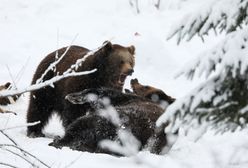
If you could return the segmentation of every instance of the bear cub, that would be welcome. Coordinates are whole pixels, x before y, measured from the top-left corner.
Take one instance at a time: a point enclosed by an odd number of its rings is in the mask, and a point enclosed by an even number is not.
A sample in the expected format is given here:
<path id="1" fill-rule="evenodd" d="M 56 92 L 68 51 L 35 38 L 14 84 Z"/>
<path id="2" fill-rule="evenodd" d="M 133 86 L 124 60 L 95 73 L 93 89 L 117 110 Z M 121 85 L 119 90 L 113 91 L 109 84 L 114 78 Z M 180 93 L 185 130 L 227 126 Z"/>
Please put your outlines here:
<path id="1" fill-rule="evenodd" d="M 60 148 L 66 146 L 76 150 L 92 152 L 98 153 L 119 154 L 102 147 L 100 144 L 101 141 L 107 139 L 117 142 L 121 145 L 122 144 L 118 136 L 118 130 L 129 130 L 140 143 L 139 150 L 146 149 L 153 153 L 159 154 L 167 143 L 166 135 L 164 132 L 164 126 L 158 128 L 155 124 L 157 119 L 165 110 L 160 106 L 159 101 L 156 102 L 152 101 L 148 95 L 148 91 L 152 88 L 153 94 L 162 95 L 167 95 L 165 96 L 161 96 L 161 101 L 168 101 L 169 104 L 173 99 L 160 90 L 152 87 L 139 84 L 137 79 L 131 81 L 132 89 L 139 94 L 146 92 L 148 97 L 142 97 L 134 93 L 123 93 L 119 91 L 107 88 L 87 89 L 80 92 L 69 94 L 65 98 L 73 104 L 81 104 L 90 103 L 91 109 L 85 116 L 81 116 L 67 127 L 64 138 L 56 138 L 50 145 Z M 144 87 L 143 92 L 140 90 L 142 86 Z"/>

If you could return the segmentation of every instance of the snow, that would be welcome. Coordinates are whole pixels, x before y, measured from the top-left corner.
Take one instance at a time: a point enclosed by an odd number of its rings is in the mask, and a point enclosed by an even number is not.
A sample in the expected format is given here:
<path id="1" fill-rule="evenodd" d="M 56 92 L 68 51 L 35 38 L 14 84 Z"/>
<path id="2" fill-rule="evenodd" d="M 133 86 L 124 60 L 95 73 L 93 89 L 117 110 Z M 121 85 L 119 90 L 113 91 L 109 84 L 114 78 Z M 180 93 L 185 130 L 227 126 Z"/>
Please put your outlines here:
<path id="1" fill-rule="evenodd" d="M 173 25 L 188 12 L 198 8 L 202 5 L 202 1 L 192 0 L 183 1 L 179 0 L 161 1 L 161 7 L 159 11 L 153 5 L 153 0 L 140 1 L 140 14 L 136 13 L 135 9 L 130 6 L 128 0 L 107 0 L 103 1 L 97 0 L 45 0 L 41 1 L 23 0 L 10 1 L 6 0 L 1 0 L 0 7 L 0 69 L 0 84 L 11 81 L 10 72 L 13 77 L 18 88 L 25 88 L 30 85 L 32 77 L 39 62 L 49 53 L 59 48 L 70 45 L 76 34 L 79 34 L 73 44 L 83 46 L 90 49 L 94 49 L 100 46 L 106 40 L 126 46 L 134 45 L 136 49 L 136 63 L 134 75 L 126 80 L 125 88 L 130 88 L 129 84 L 130 78 L 138 78 L 141 83 L 161 88 L 169 95 L 176 98 L 182 98 L 198 84 L 206 80 L 202 78 L 197 78 L 191 82 L 183 78 L 173 78 L 183 67 L 189 67 L 189 59 L 202 59 L 195 56 L 216 45 L 223 37 L 216 37 L 212 34 L 205 38 L 205 44 L 198 38 L 194 38 L 188 43 L 183 42 L 178 46 L 175 38 L 167 42 L 166 38 Z M 128 167 L 132 168 L 163 167 L 183 168 L 188 167 L 193 168 L 204 167 L 209 168 L 213 167 L 228 168 L 238 167 L 243 168 L 248 167 L 248 148 L 247 143 L 248 135 L 246 130 L 221 135 L 208 131 L 204 135 L 199 137 L 194 131 L 185 133 L 181 133 L 169 153 L 160 156 L 144 151 L 140 152 L 136 155 L 128 157 L 116 157 L 104 154 L 97 154 L 75 151 L 68 148 L 57 149 L 48 145 L 56 135 L 63 136 L 64 132 L 58 117 L 54 115 L 45 131 L 46 137 L 33 139 L 26 136 L 26 127 L 21 127 L 4 131 L 19 144 L 18 145 L 52 167 L 89 167 L 93 168 L 102 167 Z M 0 114 L 0 129 L 26 125 L 26 112 L 28 104 L 28 94 L 24 94 L 15 104 L 0 107 L 7 110 L 15 111 L 18 115 L 8 114 Z M 30 164 L 5 150 L 0 149 L 0 162 L 8 163 L 20 167 L 30 167 Z M 0 144 L 12 144 L 7 138 L 0 134 Z M 36 164 L 44 168 L 36 159 L 30 158 Z M 207 63 L 201 69 L 207 68 L 212 65 Z M 7 70 L 8 65 L 11 72 Z"/>

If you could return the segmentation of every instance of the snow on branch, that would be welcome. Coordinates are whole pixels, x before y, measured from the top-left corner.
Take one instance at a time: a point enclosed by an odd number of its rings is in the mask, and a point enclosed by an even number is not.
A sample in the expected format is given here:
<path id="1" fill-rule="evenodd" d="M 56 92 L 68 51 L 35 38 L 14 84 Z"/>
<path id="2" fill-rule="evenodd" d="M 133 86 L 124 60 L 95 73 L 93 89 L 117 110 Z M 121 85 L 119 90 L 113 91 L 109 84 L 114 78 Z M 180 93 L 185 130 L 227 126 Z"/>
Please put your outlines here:
<path id="1" fill-rule="evenodd" d="M 198 75 L 199 77 L 204 75 L 208 79 L 183 98 L 179 99 L 168 108 L 165 114 L 162 115 L 157 122 L 157 126 L 166 123 L 170 123 L 166 130 L 175 131 L 180 127 L 183 127 L 187 130 L 192 127 L 198 128 L 201 126 L 210 128 L 214 128 L 218 132 L 233 131 L 244 128 L 248 126 L 248 110 L 247 106 L 248 102 L 248 59 L 247 55 L 248 51 L 248 27 L 247 22 L 248 4 L 248 0 L 221 0 L 217 1 L 208 1 L 203 8 L 188 16 L 178 25 L 171 32 L 169 38 L 178 33 L 178 42 L 188 35 L 188 41 L 197 33 L 201 36 L 207 34 L 210 29 L 221 31 L 225 30 L 227 33 L 222 41 L 210 50 L 206 51 L 197 58 L 188 63 L 177 76 L 183 75 L 190 79 Z"/>
<path id="2" fill-rule="evenodd" d="M 208 125 L 208 128 L 214 128 L 217 132 L 234 131 L 244 128 L 248 126 L 248 88 L 247 90 L 248 82 L 248 76 L 247 78 L 248 68 L 243 75 L 237 73 L 236 77 L 232 75 L 231 68 L 226 74 L 216 75 L 200 85 L 189 94 L 182 98 L 177 100 L 177 101 L 167 108 L 166 112 L 158 119 L 157 124 L 158 126 L 164 123 L 170 123 L 168 127 L 167 126 L 167 131 L 176 131 L 180 127 L 184 127 L 186 131 L 191 128 L 198 128 L 202 125 Z"/>
<path id="3" fill-rule="evenodd" d="M 215 31 L 221 32 L 224 30 L 228 32 L 228 33 L 234 31 L 239 27 L 240 27 L 244 24 L 247 24 L 248 6 L 248 0 L 211 0 L 210 2 L 208 1 L 198 10 L 191 13 L 185 16 L 179 23 L 173 26 L 167 37 L 169 39 L 173 37 L 173 36 L 177 34 L 177 39 L 178 45 L 185 37 L 187 41 L 191 40 L 196 34 L 203 38 L 203 36 L 208 34 L 209 30 L 213 29 Z"/>
<path id="4" fill-rule="evenodd" d="M 49 66 L 41 76 L 38 80 L 37 78 L 36 84 L 41 83 L 46 74 L 51 70 L 54 70 L 55 72 L 55 68 L 58 63 L 63 59 L 71 47 L 71 46 L 76 39 L 76 37 L 79 35 L 77 34 L 74 38 L 71 43 L 66 49 L 64 53 L 59 57 L 58 53 L 58 49 L 56 52 L 55 58 L 56 60 L 51 64 Z"/>
<path id="5" fill-rule="evenodd" d="M 22 94 L 28 92 L 37 90 L 47 86 L 52 86 L 54 83 L 59 81 L 65 78 L 69 77 L 73 77 L 78 76 L 85 75 L 96 72 L 96 69 L 94 69 L 90 71 L 78 72 L 71 72 L 53 77 L 53 78 L 42 82 L 42 83 L 35 84 L 22 89 L 14 90 L 5 90 L 0 92 L 0 97 L 5 97 L 9 96 Z"/>
<path id="6" fill-rule="evenodd" d="M 70 77 L 74 77 L 83 75 L 87 75 L 93 73 L 97 71 L 97 69 L 89 70 L 91 71 L 76 72 L 77 68 L 90 56 L 94 54 L 103 48 L 107 43 L 104 43 L 103 45 L 96 49 L 88 52 L 83 58 L 77 60 L 75 64 L 71 65 L 71 67 L 66 70 L 63 74 L 59 75 L 56 76 L 48 80 L 44 81 L 42 81 L 43 79 L 41 78 L 34 84 L 22 89 L 14 90 L 4 90 L 0 92 L 0 97 L 4 97 L 9 96 L 22 94 L 23 93 L 37 90 L 47 86 L 53 86 L 54 83 L 66 78 Z M 56 63 L 50 64 L 52 65 L 47 69 L 52 70 L 56 64 L 61 60 L 59 59 L 54 62 Z M 69 47 L 68 47 L 61 57 L 65 57 L 64 56 L 69 49 Z M 43 77 L 46 75 L 42 75 Z M 47 72 L 43 73 L 46 74 L 46 73 Z"/>
<path id="7" fill-rule="evenodd" d="M 226 38 L 210 50 L 206 51 L 193 60 L 192 60 L 179 72 L 177 76 L 184 75 L 188 78 L 190 79 L 194 78 L 197 73 L 197 76 L 202 76 L 205 72 L 205 77 L 207 78 L 212 74 L 215 72 L 218 74 L 220 74 L 224 72 L 227 72 L 227 69 L 231 67 L 233 76 L 236 76 L 237 70 L 241 73 L 239 74 L 244 74 L 248 66 L 248 59 L 247 55 L 248 51 L 248 44 L 247 46 L 248 38 L 248 26 L 245 26 L 244 29 L 237 31 L 231 33 L 226 36 Z"/>

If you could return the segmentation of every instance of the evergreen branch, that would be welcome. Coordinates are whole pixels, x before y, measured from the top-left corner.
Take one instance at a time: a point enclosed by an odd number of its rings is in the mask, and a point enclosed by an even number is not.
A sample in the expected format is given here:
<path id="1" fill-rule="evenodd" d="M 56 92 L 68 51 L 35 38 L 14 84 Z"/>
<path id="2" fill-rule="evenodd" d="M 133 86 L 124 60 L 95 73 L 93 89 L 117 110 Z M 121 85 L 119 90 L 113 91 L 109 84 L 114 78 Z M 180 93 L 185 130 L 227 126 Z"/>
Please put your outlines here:
<path id="1" fill-rule="evenodd" d="M 215 1 L 207 6 L 205 5 L 199 10 L 193 12 L 182 19 L 169 34 L 167 40 L 172 38 L 176 34 L 178 34 L 177 41 L 179 43 L 188 35 L 186 40 L 189 41 L 197 34 L 202 38 L 207 35 L 210 30 L 214 30 L 216 32 L 218 26 L 219 32 L 225 31 L 228 33 L 235 31 L 238 27 L 242 27 L 243 24 L 247 24 L 247 16 L 248 0 L 244 0 L 241 4 L 240 0 L 218 0 L 220 1 Z M 225 6 L 228 6 L 234 10 L 228 10 L 229 8 Z"/>

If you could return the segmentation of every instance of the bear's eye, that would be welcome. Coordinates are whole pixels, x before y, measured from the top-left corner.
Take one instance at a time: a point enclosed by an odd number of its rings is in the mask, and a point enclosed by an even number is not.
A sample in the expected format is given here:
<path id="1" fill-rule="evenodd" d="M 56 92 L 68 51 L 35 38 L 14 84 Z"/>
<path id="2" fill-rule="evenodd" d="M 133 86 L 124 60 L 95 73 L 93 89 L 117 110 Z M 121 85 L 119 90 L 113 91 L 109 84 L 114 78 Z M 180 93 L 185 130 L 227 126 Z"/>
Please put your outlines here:
<path id="1" fill-rule="evenodd" d="M 123 60 L 119 63 L 121 64 L 124 64 L 125 62 Z"/>
<path id="2" fill-rule="evenodd" d="M 149 86 L 145 86 L 145 89 L 149 89 L 150 87 Z"/>

